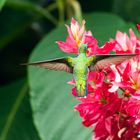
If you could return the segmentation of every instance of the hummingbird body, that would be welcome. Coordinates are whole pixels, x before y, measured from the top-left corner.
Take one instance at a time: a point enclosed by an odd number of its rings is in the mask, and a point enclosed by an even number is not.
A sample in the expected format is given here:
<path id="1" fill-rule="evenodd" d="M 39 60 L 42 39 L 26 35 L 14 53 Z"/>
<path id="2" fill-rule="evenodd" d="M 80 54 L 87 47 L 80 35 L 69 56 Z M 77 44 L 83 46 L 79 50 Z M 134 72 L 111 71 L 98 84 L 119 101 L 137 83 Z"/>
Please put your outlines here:
<path id="1" fill-rule="evenodd" d="M 112 54 L 114 55 L 108 54 L 97 54 L 89 57 L 86 55 L 87 49 L 87 45 L 85 44 L 81 44 L 79 47 L 78 56 L 74 58 L 71 57 L 61 58 L 51 60 L 36 62 L 30 63 L 24 65 L 32 65 L 37 66 L 48 69 L 53 70 L 65 71 L 69 73 L 73 73 L 74 78 L 75 82 L 75 85 L 78 97 L 83 97 L 87 95 L 87 82 L 88 72 L 91 71 L 98 71 L 104 69 L 104 67 L 107 67 L 113 64 L 117 64 L 133 57 L 140 54 Z"/>
<path id="2" fill-rule="evenodd" d="M 97 58 L 95 56 L 89 57 L 88 58 L 86 54 L 87 46 L 88 45 L 82 44 L 81 46 L 80 44 L 78 56 L 75 58 L 71 58 L 72 62 L 71 60 L 73 69 L 73 74 L 75 82 L 75 84 L 77 92 L 77 96 L 79 97 L 83 97 L 87 95 L 87 82 L 88 72 L 88 68 L 91 64 L 93 60 L 93 59 Z"/>
<path id="3" fill-rule="evenodd" d="M 77 91 L 77 95 L 80 96 L 80 97 L 85 95 L 85 93 L 87 94 L 86 90 L 87 76 L 88 71 L 87 62 L 87 58 L 85 54 L 86 53 L 82 53 L 78 55 L 76 59 L 75 57 L 75 62 L 76 62 L 73 68 L 73 74 L 75 82 L 76 89 Z"/>

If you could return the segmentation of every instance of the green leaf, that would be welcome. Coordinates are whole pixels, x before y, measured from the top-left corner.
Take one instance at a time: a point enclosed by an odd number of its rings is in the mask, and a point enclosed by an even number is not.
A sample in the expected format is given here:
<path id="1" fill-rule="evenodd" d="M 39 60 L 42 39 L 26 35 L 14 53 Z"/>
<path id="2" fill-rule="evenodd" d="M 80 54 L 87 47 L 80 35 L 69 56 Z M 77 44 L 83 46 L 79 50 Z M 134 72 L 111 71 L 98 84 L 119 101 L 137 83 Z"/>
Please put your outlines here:
<path id="1" fill-rule="evenodd" d="M 6 1 L 7 0 L 0 0 L 0 9 L 1 11 L 3 7 Z"/>
<path id="2" fill-rule="evenodd" d="M 27 93 L 27 88 L 28 88 L 26 84 L 24 84 L 25 82 L 25 80 L 21 80 L 7 86 L 1 87 L 0 88 L 0 113 L 1 111 L 0 120 L 0 140 L 39 140 L 36 130 L 34 127 L 31 114 L 31 110 L 29 102 L 29 97 Z"/>
<path id="3" fill-rule="evenodd" d="M 73 108 L 78 102 L 75 97 L 71 96 L 71 86 L 66 83 L 71 79 L 72 79 L 72 75 L 62 72 L 51 71 L 31 66 L 29 69 L 29 81 L 31 92 L 30 91 L 31 99 L 31 103 L 33 111 L 34 122 L 42 140 L 72 140 L 70 139 L 79 140 L 91 140 L 92 134 L 92 128 L 84 128 L 81 123 L 81 120 L 78 113 L 73 110 Z M 116 32 L 118 29 L 124 31 L 128 30 L 128 26 L 123 20 L 116 16 L 111 14 L 103 13 L 95 13 L 93 14 L 88 14 L 84 15 L 87 25 L 87 29 L 92 31 L 94 36 L 98 39 L 100 45 L 103 45 L 104 42 L 109 40 L 110 37 L 114 37 Z M 60 57 L 68 55 L 68 54 L 61 52 L 55 42 L 59 40 L 65 40 L 67 34 L 65 26 L 63 26 L 56 29 L 44 38 L 38 45 L 35 49 L 30 58 L 30 62 L 49 59 L 52 58 Z"/>

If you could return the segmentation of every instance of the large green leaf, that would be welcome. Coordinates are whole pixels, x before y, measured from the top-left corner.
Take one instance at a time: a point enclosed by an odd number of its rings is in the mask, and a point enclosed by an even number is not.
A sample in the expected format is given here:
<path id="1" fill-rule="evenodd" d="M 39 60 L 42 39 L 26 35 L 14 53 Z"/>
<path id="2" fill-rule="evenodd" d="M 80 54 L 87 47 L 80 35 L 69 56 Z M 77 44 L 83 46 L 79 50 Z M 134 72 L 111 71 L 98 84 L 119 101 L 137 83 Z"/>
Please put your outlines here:
<path id="1" fill-rule="evenodd" d="M 44 69 L 33 67 L 31 66 L 29 69 L 29 80 L 31 92 L 30 91 L 31 99 L 31 103 L 33 111 L 33 115 L 35 124 L 42 140 L 72 140 L 70 139 L 77 140 L 90 140 L 92 135 L 92 128 L 84 128 L 81 124 L 81 120 L 77 112 L 74 111 L 73 108 L 78 102 L 76 100 L 71 94 L 70 87 L 67 83 L 72 77 L 72 75 L 62 72 L 49 71 Z M 88 14 L 84 16 L 86 20 L 87 24 L 86 28 L 92 30 L 95 37 L 99 40 L 99 44 L 102 45 L 104 41 L 108 41 L 110 37 L 114 37 L 115 34 L 118 29 L 123 31 L 128 30 L 128 26 L 123 20 L 116 16 L 111 14 L 103 13 L 96 13 L 92 14 Z M 66 56 L 67 54 L 60 51 L 58 47 L 55 43 L 55 41 L 60 40 L 65 40 L 67 34 L 65 26 L 56 29 L 44 38 L 38 45 L 32 54 L 29 62 L 48 59 L 62 56 Z"/>
<path id="2" fill-rule="evenodd" d="M 24 85 L 25 80 L 21 80 L 21 81 L 16 82 L 7 86 L 1 87 L 0 88 L 0 113 L 1 111 L 0 120 L 0 140 L 39 140 L 36 130 L 34 127 L 31 114 L 31 110 L 29 102 L 29 97 L 27 93 L 27 85 Z"/>

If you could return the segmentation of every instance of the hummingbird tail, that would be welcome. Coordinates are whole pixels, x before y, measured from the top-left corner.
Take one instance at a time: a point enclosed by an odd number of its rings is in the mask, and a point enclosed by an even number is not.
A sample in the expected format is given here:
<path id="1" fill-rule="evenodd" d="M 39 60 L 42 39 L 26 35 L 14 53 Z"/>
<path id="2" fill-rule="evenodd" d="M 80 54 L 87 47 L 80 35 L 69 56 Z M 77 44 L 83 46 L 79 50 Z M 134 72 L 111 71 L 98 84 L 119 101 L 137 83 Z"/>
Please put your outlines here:
<path id="1" fill-rule="evenodd" d="M 77 96 L 80 97 L 85 97 L 86 95 L 86 90 L 79 90 L 81 91 L 77 91 Z"/>
<path id="2" fill-rule="evenodd" d="M 76 89 L 77 91 L 77 96 L 80 97 L 84 97 L 88 95 L 88 91 L 87 84 L 85 88 L 84 89 L 81 85 L 80 88 Z"/>

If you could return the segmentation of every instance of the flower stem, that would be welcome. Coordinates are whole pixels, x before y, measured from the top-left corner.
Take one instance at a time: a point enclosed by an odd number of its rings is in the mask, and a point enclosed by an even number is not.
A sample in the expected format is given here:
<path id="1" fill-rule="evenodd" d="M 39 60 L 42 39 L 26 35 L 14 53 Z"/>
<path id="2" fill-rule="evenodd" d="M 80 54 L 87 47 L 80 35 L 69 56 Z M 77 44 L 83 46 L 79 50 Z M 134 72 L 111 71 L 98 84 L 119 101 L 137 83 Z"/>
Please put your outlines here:
<path id="1" fill-rule="evenodd" d="M 64 24 L 65 13 L 64 15 L 65 11 L 64 13 L 64 7 L 65 3 L 64 5 L 64 0 L 57 0 L 57 3 L 59 15 L 59 22 L 60 26 L 62 24 Z"/>
<path id="2" fill-rule="evenodd" d="M 28 87 L 27 83 L 25 83 L 23 87 L 19 93 L 19 94 L 16 99 L 15 103 L 14 103 L 12 108 L 9 114 L 8 115 L 7 121 L 4 127 L 0 137 L 0 140 L 6 140 L 8 135 L 8 133 L 11 127 L 14 120 L 16 114 L 24 98 L 27 93 Z"/>
<path id="3" fill-rule="evenodd" d="M 72 8 L 73 6 L 75 16 L 79 23 L 82 23 L 83 18 L 82 17 L 82 12 L 81 7 L 78 1 L 76 0 L 72 0 L 71 3 Z"/>

